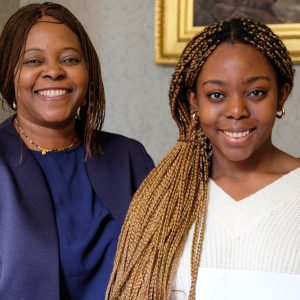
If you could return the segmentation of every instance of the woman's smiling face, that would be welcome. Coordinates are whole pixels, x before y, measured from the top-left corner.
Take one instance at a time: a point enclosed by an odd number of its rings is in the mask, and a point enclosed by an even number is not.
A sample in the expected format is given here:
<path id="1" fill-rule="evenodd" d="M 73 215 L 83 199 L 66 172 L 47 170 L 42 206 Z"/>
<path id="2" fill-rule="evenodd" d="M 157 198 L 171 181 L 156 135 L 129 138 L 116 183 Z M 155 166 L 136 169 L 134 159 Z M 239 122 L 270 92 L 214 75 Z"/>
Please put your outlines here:
<path id="1" fill-rule="evenodd" d="M 20 58 L 15 77 L 15 90 L 18 116 L 27 120 L 27 122 L 54 128 L 62 126 L 74 121 L 74 118 L 79 106 L 84 105 L 88 86 L 88 72 L 78 37 L 65 25 L 50 17 L 42 17 L 31 29 L 28 34 L 26 42 L 24 56 Z"/>
<path id="2" fill-rule="evenodd" d="M 199 75 L 195 92 L 189 91 L 187 95 L 192 109 L 198 113 L 201 126 L 211 142 L 215 158 L 237 162 L 247 160 L 260 151 L 268 151 L 272 145 L 271 137 L 277 111 L 281 109 L 289 93 L 289 85 L 285 84 L 282 88 L 277 86 L 276 73 L 266 58 L 256 49 L 248 45 L 240 43 L 230 43 L 226 42 L 217 47 L 215 51 L 208 57 Z"/>

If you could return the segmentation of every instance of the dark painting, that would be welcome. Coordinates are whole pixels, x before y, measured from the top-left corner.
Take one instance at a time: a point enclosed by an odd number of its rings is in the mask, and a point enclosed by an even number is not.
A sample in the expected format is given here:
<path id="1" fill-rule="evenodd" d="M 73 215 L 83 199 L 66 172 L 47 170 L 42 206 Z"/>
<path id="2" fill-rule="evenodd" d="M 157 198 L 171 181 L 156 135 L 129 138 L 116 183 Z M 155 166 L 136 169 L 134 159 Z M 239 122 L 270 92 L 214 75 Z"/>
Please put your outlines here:
<path id="1" fill-rule="evenodd" d="M 251 18 L 264 23 L 271 24 L 294 23 L 300 23 L 300 0 L 239 0 L 194 0 L 194 26 L 205 26 L 217 20 L 223 19 L 226 20 L 236 17 L 244 17 Z"/>

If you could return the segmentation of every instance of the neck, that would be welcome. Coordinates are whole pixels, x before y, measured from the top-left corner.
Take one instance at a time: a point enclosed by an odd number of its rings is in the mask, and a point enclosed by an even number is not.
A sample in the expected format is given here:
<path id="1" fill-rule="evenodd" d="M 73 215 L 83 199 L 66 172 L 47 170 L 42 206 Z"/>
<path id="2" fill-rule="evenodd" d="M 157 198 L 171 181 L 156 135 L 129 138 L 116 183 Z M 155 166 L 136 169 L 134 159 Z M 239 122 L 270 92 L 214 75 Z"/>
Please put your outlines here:
<path id="1" fill-rule="evenodd" d="M 281 167 L 278 162 L 276 163 L 282 152 L 273 145 L 271 144 L 263 148 L 264 151 L 260 151 L 252 154 L 249 158 L 242 161 L 234 161 L 226 160 L 223 156 L 216 154 L 213 155 L 213 159 L 212 176 L 213 179 L 225 178 L 240 179 L 245 178 L 253 174 L 258 173 L 281 173 Z"/>
<path id="2" fill-rule="evenodd" d="M 65 150 L 70 149 L 78 145 L 79 141 L 75 129 L 75 120 L 65 126 L 55 127 L 46 127 L 46 125 L 29 122 L 25 119 L 17 115 L 15 119 L 14 125 L 24 143 L 26 144 L 29 149 L 40 151 L 44 154 L 49 152 Z"/>

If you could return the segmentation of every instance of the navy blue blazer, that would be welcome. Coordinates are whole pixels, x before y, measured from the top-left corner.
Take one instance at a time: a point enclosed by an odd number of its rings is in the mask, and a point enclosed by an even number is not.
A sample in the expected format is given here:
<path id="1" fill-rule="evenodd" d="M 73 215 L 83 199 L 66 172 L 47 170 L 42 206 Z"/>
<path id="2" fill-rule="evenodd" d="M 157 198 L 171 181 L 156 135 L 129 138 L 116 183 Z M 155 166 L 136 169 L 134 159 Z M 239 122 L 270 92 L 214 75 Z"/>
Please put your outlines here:
<path id="1" fill-rule="evenodd" d="M 35 159 L 18 135 L 12 124 L 12 117 L 0 125 L 0 299 L 11 300 L 55 300 L 60 298 L 59 281 L 59 259 L 57 230 L 51 197 L 43 173 Z M 103 201 L 106 207 L 117 221 L 122 226 L 131 199 L 135 191 L 154 166 L 152 161 L 142 145 L 138 142 L 122 136 L 104 132 L 100 132 L 99 137 L 103 153 L 100 157 L 92 157 L 86 160 L 87 170 L 90 181 L 96 193 Z"/>

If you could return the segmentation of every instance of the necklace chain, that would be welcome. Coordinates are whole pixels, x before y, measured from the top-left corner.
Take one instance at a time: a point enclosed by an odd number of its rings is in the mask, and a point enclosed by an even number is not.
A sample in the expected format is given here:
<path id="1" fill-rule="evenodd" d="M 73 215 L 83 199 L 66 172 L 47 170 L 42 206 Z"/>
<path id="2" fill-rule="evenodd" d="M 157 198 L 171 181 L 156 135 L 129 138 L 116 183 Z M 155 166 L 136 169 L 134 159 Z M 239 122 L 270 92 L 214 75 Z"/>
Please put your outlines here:
<path id="1" fill-rule="evenodd" d="M 45 155 L 50 152 L 64 151 L 70 149 L 75 143 L 77 139 L 77 135 L 75 135 L 75 136 L 71 143 L 67 146 L 63 148 L 54 149 L 50 149 L 44 148 L 35 143 L 28 135 L 25 131 L 20 125 L 16 117 L 14 120 L 14 121 L 18 129 L 20 135 L 20 132 L 25 138 L 27 140 L 36 148 L 41 151 L 42 155 Z"/>

